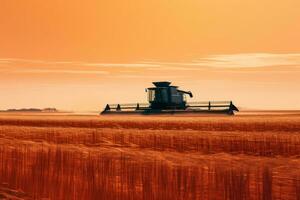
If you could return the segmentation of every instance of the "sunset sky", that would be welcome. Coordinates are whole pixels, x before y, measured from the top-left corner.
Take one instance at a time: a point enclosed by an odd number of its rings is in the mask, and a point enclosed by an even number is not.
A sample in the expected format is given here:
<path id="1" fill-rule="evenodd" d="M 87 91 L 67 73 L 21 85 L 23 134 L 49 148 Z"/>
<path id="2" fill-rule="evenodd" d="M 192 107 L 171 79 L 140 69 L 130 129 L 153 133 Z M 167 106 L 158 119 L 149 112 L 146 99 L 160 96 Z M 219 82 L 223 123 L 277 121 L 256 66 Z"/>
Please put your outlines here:
<path id="1" fill-rule="evenodd" d="M 55 107 L 62 110 L 89 111 L 101 110 L 105 103 L 133 103 L 146 101 L 145 87 L 151 86 L 152 81 L 168 80 L 184 89 L 194 92 L 194 98 L 190 101 L 221 100 L 233 100 L 240 108 L 259 109 L 300 109 L 300 0 L 146 0 L 1 0 L 0 9 L 0 88 L 1 94 L 0 109 L 31 107 Z"/>

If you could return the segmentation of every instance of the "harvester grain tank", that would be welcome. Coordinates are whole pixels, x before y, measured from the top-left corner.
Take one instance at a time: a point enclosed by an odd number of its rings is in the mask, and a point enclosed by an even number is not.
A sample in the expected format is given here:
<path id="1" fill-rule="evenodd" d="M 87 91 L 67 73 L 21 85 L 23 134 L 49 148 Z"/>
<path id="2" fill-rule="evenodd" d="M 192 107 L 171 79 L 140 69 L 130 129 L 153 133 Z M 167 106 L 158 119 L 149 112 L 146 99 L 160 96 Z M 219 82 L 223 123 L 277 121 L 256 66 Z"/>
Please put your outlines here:
<path id="1" fill-rule="evenodd" d="M 153 82 L 155 87 L 151 87 L 146 89 L 148 93 L 148 103 L 126 104 L 107 104 L 105 108 L 100 114 L 173 114 L 198 113 L 205 113 L 226 114 L 233 115 L 235 111 L 239 111 L 232 101 L 219 101 L 197 102 L 187 102 L 186 99 L 187 94 L 191 99 L 193 96 L 192 92 L 178 89 L 178 86 L 172 86 L 171 82 L 165 81 L 160 82 Z"/>

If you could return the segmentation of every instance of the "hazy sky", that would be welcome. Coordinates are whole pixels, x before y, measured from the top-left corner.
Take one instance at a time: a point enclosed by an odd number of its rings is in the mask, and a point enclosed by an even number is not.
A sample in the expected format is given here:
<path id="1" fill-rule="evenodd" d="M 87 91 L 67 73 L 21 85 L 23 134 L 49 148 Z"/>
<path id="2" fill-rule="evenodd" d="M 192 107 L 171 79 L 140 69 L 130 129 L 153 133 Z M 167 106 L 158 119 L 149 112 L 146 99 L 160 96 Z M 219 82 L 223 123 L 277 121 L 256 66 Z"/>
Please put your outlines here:
<path id="1" fill-rule="evenodd" d="M 55 107 L 62 109 L 83 111 L 88 110 L 99 110 L 106 103 L 146 102 L 144 88 L 150 86 L 152 81 L 169 80 L 185 89 L 193 91 L 195 97 L 192 101 L 203 100 L 234 100 L 238 106 L 246 108 L 277 109 L 300 109 L 300 0 L 294 0 L 150 0 L 25 0 L 1 0 L 0 13 L 0 88 L 1 94 L 0 109 L 28 107 Z"/>

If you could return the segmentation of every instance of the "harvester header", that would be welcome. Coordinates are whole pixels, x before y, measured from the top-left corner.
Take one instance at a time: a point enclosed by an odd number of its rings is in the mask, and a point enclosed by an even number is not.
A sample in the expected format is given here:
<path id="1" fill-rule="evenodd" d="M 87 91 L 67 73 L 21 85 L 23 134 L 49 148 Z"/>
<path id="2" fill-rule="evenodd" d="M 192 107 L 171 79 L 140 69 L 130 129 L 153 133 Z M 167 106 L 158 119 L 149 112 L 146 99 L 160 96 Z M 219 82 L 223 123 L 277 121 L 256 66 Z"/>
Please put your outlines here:
<path id="1" fill-rule="evenodd" d="M 186 100 L 186 95 L 188 95 L 191 99 L 193 96 L 192 92 L 178 89 L 178 86 L 172 86 L 171 82 L 165 81 L 159 82 L 153 82 L 154 87 L 150 87 L 146 89 L 148 96 L 148 103 L 124 104 L 107 104 L 105 108 L 100 114 L 173 114 L 182 113 L 180 114 L 189 113 L 216 113 L 233 115 L 235 111 L 239 111 L 237 107 L 230 101 L 219 101 L 197 102 L 192 102 L 188 103 Z"/>

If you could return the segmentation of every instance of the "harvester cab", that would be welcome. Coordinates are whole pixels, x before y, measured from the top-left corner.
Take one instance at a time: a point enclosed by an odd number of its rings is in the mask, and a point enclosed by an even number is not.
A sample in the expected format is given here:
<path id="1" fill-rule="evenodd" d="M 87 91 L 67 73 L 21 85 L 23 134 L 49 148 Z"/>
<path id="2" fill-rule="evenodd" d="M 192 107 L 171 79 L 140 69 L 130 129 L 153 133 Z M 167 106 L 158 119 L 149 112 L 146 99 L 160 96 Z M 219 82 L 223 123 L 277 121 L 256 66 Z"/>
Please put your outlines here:
<path id="1" fill-rule="evenodd" d="M 187 94 L 191 97 L 193 97 L 192 93 L 190 92 L 183 91 L 178 89 L 178 86 L 170 86 L 171 82 L 153 82 L 153 83 L 155 87 L 153 87 L 147 88 L 148 94 L 148 100 L 151 109 L 186 109 L 186 99 L 185 95 Z"/>
<path id="2" fill-rule="evenodd" d="M 155 87 L 150 87 L 145 90 L 148 92 L 148 103 L 124 104 L 107 104 L 101 114 L 174 114 L 178 113 L 182 114 L 189 113 L 199 113 L 197 114 L 205 113 L 226 114 L 233 115 L 235 111 L 239 111 L 232 101 L 217 101 L 195 102 L 186 102 L 186 94 L 192 99 L 193 95 L 190 91 L 185 91 L 178 89 L 178 86 L 172 86 L 171 82 L 165 81 L 160 82 L 153 82 Z"/>

